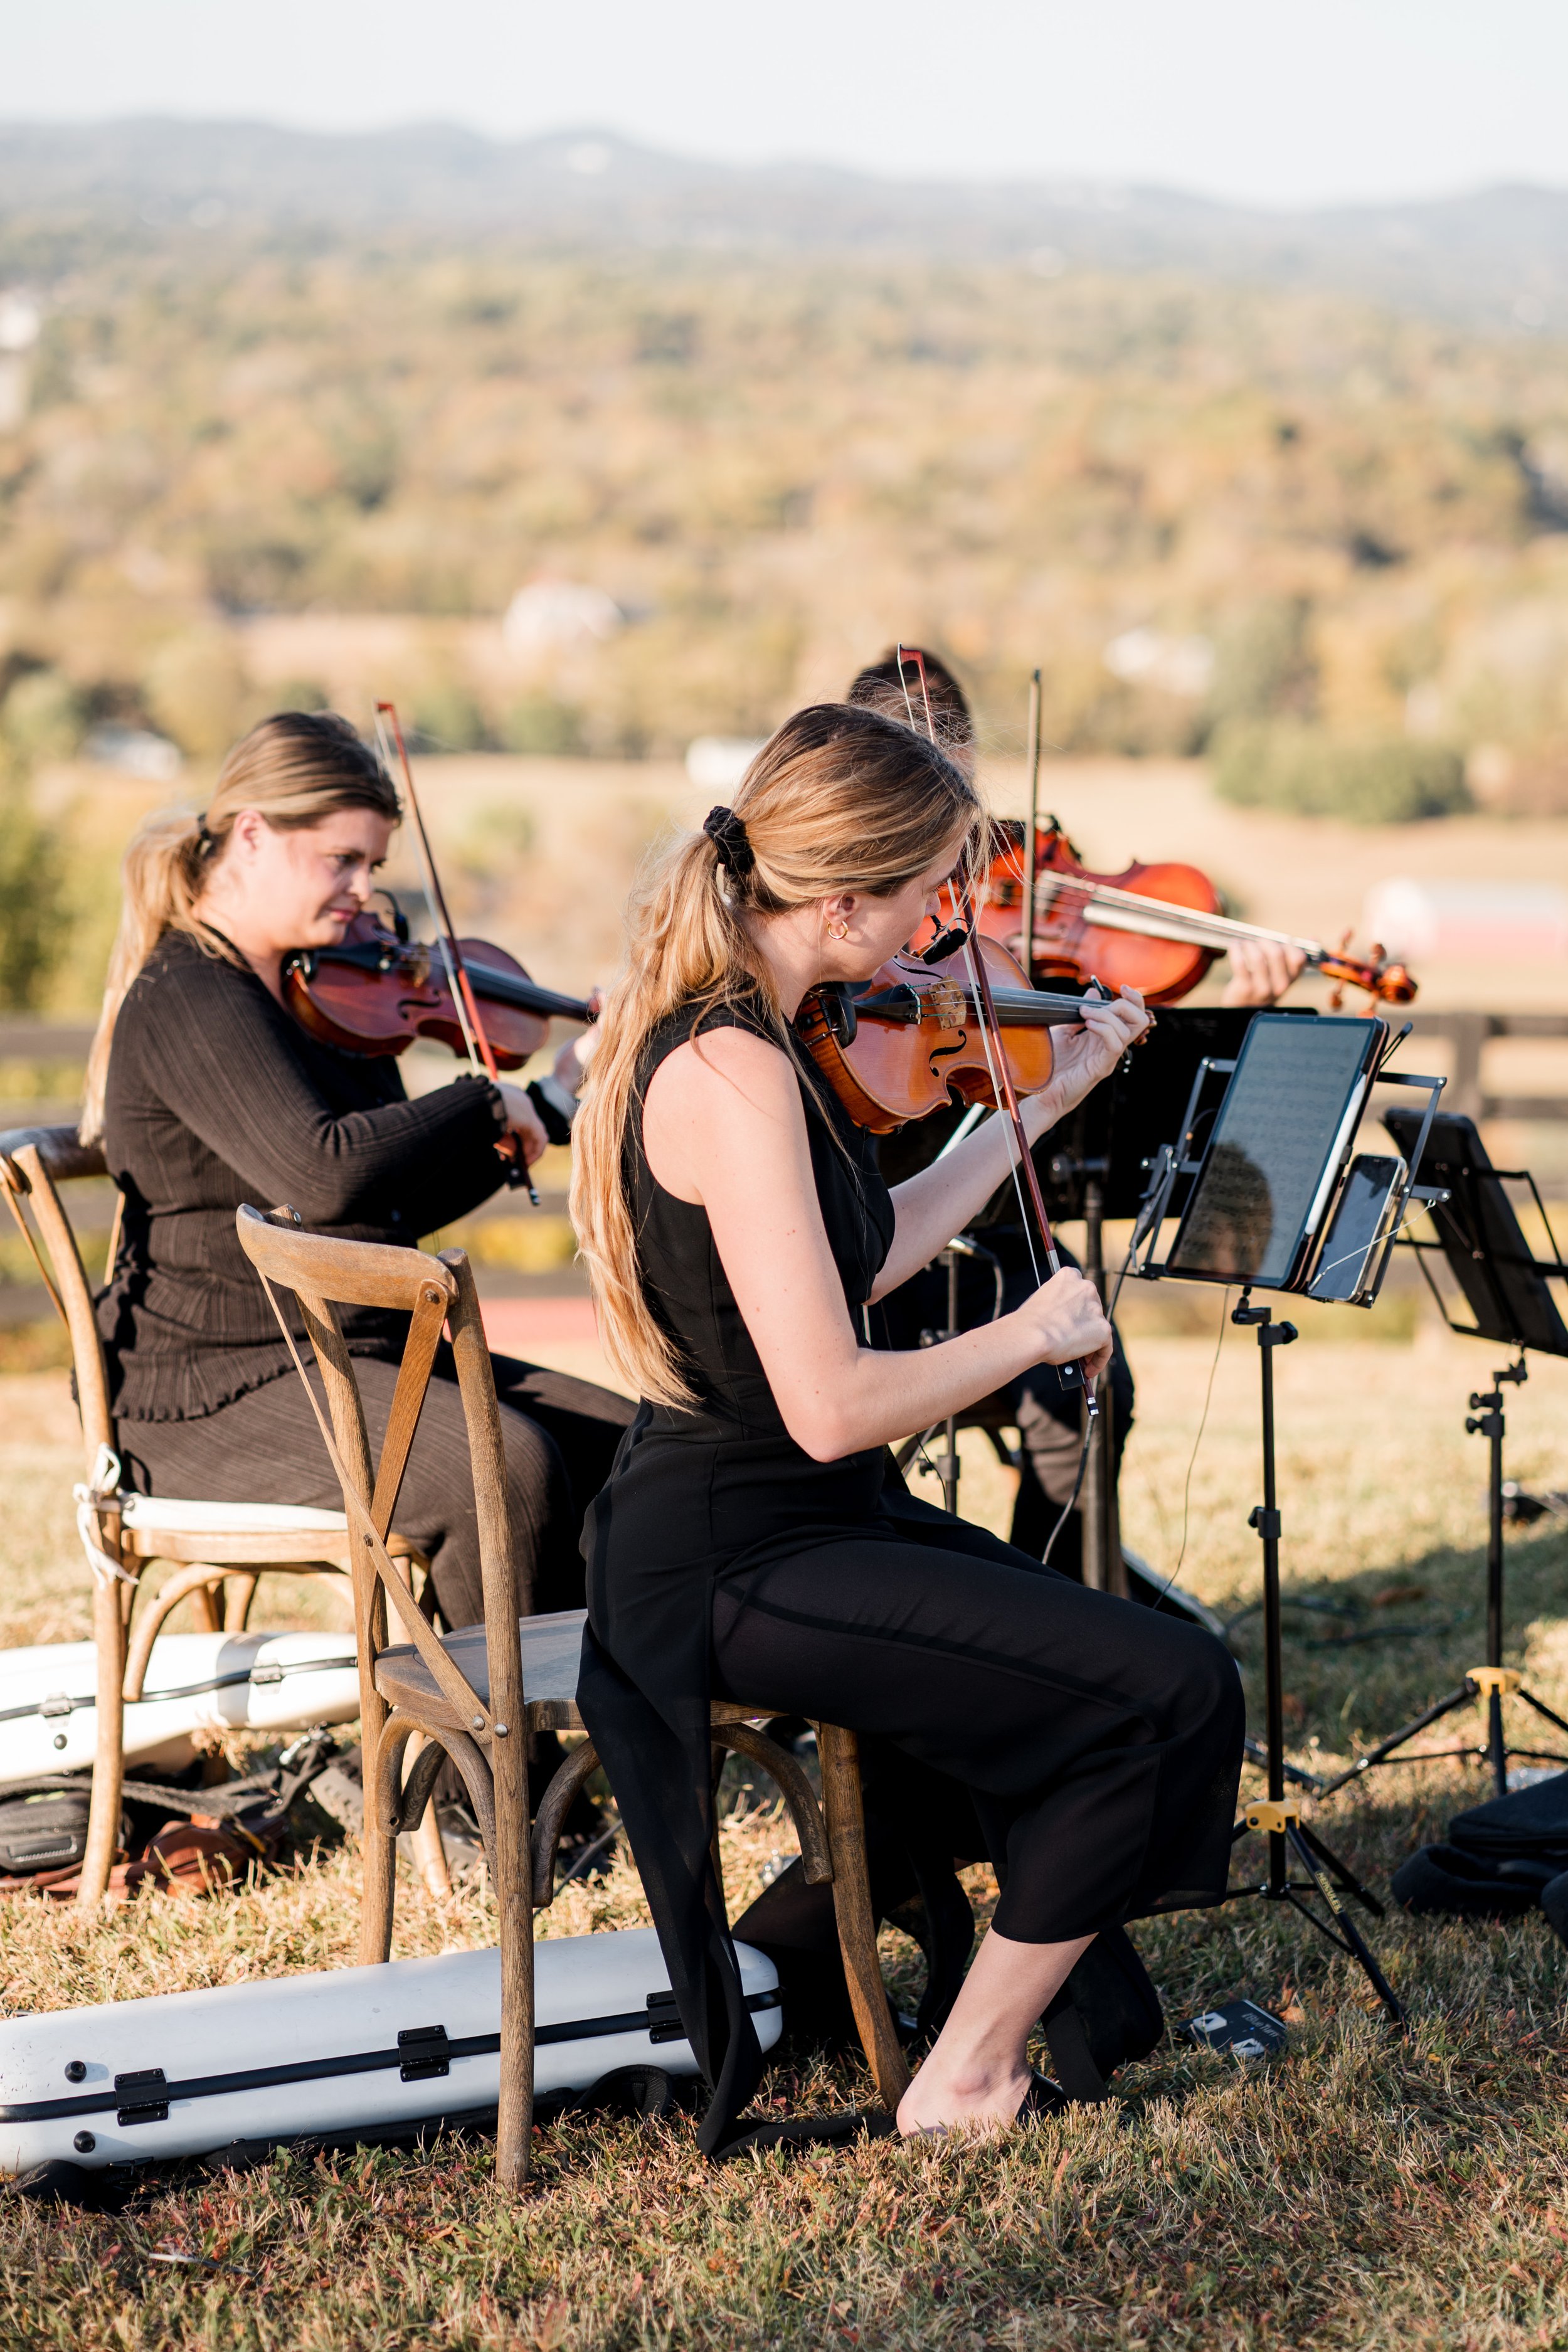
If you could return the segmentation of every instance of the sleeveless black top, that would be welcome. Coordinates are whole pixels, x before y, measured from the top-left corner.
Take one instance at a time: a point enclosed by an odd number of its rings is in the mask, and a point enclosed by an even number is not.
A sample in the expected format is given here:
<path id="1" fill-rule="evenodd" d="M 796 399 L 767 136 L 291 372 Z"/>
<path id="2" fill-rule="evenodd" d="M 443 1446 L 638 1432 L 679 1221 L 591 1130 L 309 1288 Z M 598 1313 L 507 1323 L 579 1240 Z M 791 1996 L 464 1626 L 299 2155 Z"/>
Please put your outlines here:
<path id="1" fill-rule="evenodd" d="M 631 1840 L 688 2035 L 714 2094 L 699 2141 L 710 2154 L 722 2148 L 761 2073 L 761 2052 L 742 2000 L 738 1971 L 709 1852 L 712 1825 L 709 1726 L 712 1593 L 717 1580 L 742 1580 L 777 1552 L 879 1528 L 886 1455 L 879 1446 L 821 1465 L 790 1438 L 718 1255 L 705 1209 L 673 1197 L 652 1178 L 642 1145 L 641 1103 L 655 1070 L 695 1033 L 690 1011 L 671 1015 L 647 1042 L 626 1144 L 625 1180 L 636 1218 L 644 1295 L 679 1349 L 697 1400 L 688 1410 L 641 1405 L 584 1526 L 588 1613 L 578 1703 L 611 1781 Z M 802 1062 L 797 1066 L 823 1224 L 855 1325 L 893 1239 L 894 1212 L 871 1145 Z M 723 1008 L 696 1024 L 697 1034 L 721 1024 L 764 1028 L 742 1010 Z"/>

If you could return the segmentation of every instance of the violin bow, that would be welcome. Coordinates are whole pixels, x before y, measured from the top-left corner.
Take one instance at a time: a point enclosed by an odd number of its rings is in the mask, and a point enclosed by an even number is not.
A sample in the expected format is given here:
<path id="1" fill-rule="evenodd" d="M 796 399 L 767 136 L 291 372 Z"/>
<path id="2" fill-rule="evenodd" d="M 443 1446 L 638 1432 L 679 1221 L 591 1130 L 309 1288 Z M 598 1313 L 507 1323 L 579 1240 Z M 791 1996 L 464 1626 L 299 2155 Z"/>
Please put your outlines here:
<path id="1" fill-rule="evenodd" d="M 395 747 L 412 818 L 425 887 L 437 918 L 437 941 L 447 982 L 464 1035 L 473 1075 L 487 1076 L 492 1086 L 500 1083 L 500 1073 L 450 916 L 422 814 L 405 741 L 395 705 L 385 699 L 375 703 L 376 727 L 384 760 L 388 757 L 388 729 Z M 511 1138 L 508 1181 L 526 1188 L 533 1206 L 540 1206 L 538 1192 L 522 1158 L 521 1138 Z"/>
<path id="2" fill-rule="evenodd" d="M 977 929 L 972 899 L 966 884 L 961 904 L 954 891 L 954 911 L 963 925 L 963 949 L 980 1019 L 981 1035 L 994 1094 L 1009 1125 L 1015 1186 L 1026 1186 L 1050 1276 L 1062 1270 L 1005 1051 L 990 977 L 976 944 Z M 918 646 L 906 651 L 900 642 L 897 649 L 900 677 L 914 726 L 913 707 L 904 677 L 905 662 L 915 667 L 920 679 L 929 740 L 935 743 L 923 655 Z M 1094 1389 L 1080 1360 L 1057 1367 L 1064 1387 L 1081 1387 L 1088 1412 L 1092 1419 L 1099 1410 Z"/>
<path id="3" fill-rule="evenodd" d="M 1037 667 L 1032 673 L 1028 710 L 1027 761 L 1029 775 L 1028 812 L 1021 876 L 1024 907 L 1022 961 L 1027 981 L 1033 985 L 1034 972 L 1035 895 L 1034 874 L 1037 838 L 1039 768 L 1041 747 L 1042 695 L 1041 670 Z"/>

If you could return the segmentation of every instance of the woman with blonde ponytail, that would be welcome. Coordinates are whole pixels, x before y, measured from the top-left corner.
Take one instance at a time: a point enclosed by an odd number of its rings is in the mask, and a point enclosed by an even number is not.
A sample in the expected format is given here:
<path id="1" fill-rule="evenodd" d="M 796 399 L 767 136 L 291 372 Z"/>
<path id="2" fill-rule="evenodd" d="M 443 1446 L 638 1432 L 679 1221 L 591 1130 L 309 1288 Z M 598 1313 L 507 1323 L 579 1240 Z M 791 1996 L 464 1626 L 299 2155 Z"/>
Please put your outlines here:
<path id="1" fill-rule="evenodd" d="M 123 909 L 89 1070 L 83 1139 L 100 1139 L 125 1204 L 119 1252 L 98 1306 L 127 1488 L 168 1496 L 331 1506 L 340 1498 L 287 1349 L 235 1233 L 237 1204 L 291 1202 L 312 1227 L 349 1237 L 410 1244 L 479 1205 L 503 1181 L 497 1141 L 514 1129 L 531 1160 L 547 1140 L 537 1090 L 463 1077 L 410 1102 L 395 1058 L 357 1056 L 313 1040 L 285 1008 L 281 968 L 292 950 L 334 944 L 369 900 L 401 813 L 395 789 L 378 758 L 342 717 L 289 711 L 263 720 L 227 755 L 205 813 L 167 812 L 144 823 L 126 852 Z M 520 1561 L 540 1609 L 573 1605 L 583 1590 L 578 1535 L 584 1507 L 608 1468 L 629 1410 L 608 1391 L 495 1358 Z M 398 1527 L 430 1559 L 434 1601 L 448 1626 L 482 1616 L 477 1531 L 454 1367 L 442 1356 L 398 1499 Z M 360 1310 L 344 1318 L 376 1443 L 396 1380 L 404 1318 Z"/>
<path id="2" fill-rule="evenodd" d="M 710 1699 L 732 1696 L 835 1724 L 971 1793 L 1005 1884 L 994 1924 L 897 2119 L 904 2133 L 1001 2125 L 1062 2102 L 1058 2087 L 1029 2074 L 1026 2038 L 1094 1935 L 1161 1903 L 1215 1900 L 1225 1882 L 1243 1720 L 1235 1665 L 1211 1636 L 1073 1584 L 976 1528 L 888 1490 L 885 1449 L 1042 1361 L 1105 1363 L 1110 1335 L 1093 1286 L 1067 1270 L 987 1328 L 901 1355 L 861 1345 L 861 1309 L 944 1246 L 1005 1175 L 1005 1121 L 995 1120 L 891 1194 L 868 1147 L 792 1048 L 792 1021 L 808 988 L 865 982 L 920 927 L 944 880 L 975 851 L 984 817 L 973 789 L 939 748 L 873 710 L 826 705 L 796 713 L 756 756 L 733 802 L 669 847 L 632 906 L 627 963 L 608 1001 L 576 1139 L 573 1209 L 610 1354 L 644 1399 L 585 1528 L 590 1614 L 578 1698 L 626 1819 L 686 2027 L 714 2091 L 700 2140 L 714 2155 L 733 2146 L 761 2065 L 710 1860 Z M 1113 1067 L 1148 1017 L 1129 999 L 1086 1006 L 1083 1029 L 1059 1033 L 1057 1074 L 1024 1113 L 1033 1139 Z"/>

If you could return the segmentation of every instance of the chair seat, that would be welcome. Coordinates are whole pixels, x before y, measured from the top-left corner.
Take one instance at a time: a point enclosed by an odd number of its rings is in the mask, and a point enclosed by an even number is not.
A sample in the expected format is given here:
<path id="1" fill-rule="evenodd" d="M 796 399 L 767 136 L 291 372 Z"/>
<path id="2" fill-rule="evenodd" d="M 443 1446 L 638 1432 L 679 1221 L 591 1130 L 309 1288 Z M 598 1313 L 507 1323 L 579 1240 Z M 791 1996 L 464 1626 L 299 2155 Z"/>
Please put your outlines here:
<path id="1" fill-rule="evenodd" d="M 520 1620 L 522 1680 L 530 1727 L 535 1729 L 583 1729 L 576 1696 L 585 1610 L 547 1612 Z M 375 1662 L 374 1683 L 383 1698 L 419 1722 L 449 1729 L 468 1729 L 467 1718 L 458 1717 L 416 1650 L 410 1644 L 386 1648 Z M 443 1646 L 482 1702 L 488 1706 L 489 1696 L 485 1630 L 479 1623 L 441 1636 Z M 715 1722 L 737 1722 L 778 1710 L 721 1701 L 711 1709 Z"/>
<path id="2" fill-rule="evenodd" d="M 289 1530 L 346 1532 L 347 1521 L 344 1513 L 323 1508 L 212 1501 L 134 1495 L 122 1498 L 122 1525 L 141 1530 L 191 1532 L 265 1533 Z"/>
<path id="3" fill-rule="evenodd" d="M 325 1508 L 156 1496 L 126 1496 L 121 1507 L 122 1547 L 132 1557 L 244 1566 L 325 1563 L 348 1569 L 348 1524 L 344 1513 Z M 408 1540 L 393 1532 L 387 1538 L 387 1549 L 394 1557 L 421 1558 Z"/>
<path id="4" fill-rule="evenodd" d="M 520 1620 L 523 1687 L 531 1728 L 583 1728 L 575 1702 L 585 1610 L 546 1612 Z M 382 1697 L 422 1723 L 450 1729 L 468 1729 L 467 1718 L 459 1717 L 413 1645 L 398 1645 L 384 1651 L 375 1663 L 374 1680 Z M 457 1629 L 441 1637 L 444 1648 L 483 1703 L 489 1704 L 488 1657 L 482 1623 Z"/>

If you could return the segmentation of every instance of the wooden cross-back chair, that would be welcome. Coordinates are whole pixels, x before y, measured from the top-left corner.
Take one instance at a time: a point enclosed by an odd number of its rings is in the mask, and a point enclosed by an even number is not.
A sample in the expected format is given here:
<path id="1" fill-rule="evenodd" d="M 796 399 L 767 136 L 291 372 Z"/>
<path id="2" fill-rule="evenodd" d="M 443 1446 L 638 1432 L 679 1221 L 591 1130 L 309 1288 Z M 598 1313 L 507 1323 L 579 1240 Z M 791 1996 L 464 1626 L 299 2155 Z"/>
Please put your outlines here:
<path id="1" fill-rule="evenodd" d="M 297 1355 L 342 1486 L 350 1528 L 361 1691 L 365 1811 L 360 1962 L 374 1965 L 390 1955 L 395 1887 L 395 1840 L 424 1819 L 444 1754 L 458 1768 L 480 1829 L 498 1905 L 502 2010 L 497 2179 L 511 2187 L 526 2179 L 532 2106 L 532 1911 L 552 1902 L 560 1832 L 572 1801 L 599 1761 L 584 1738 L 548 1784 L 531 1833 L 528 1759 L 531 1733 L 584 1729 L 575 1696 L 585 1611 L 528 1614 L 531 1596 L 517 1570 L 499 1409 L 471 1265 L 460 1249 L 439 1254 L 311 1234 L 288 1208 L 265 1214 L 247 1205 L 237 1213 L 240 1243 L 272 1296 L 286 1287 L 298 1300 L 326 1394 L 325 1415 Z M 894 2106 L 910 2081 L 881 1980 L 867 1874 L 858 1753 L 852 1732 L 819 1725 L 822 1807 L 799 1764 L 763 1733 L 757 1721 L 779 1711 L 760 1703 L 713 1706 L 712 1747 L 745 1755 L 774 1778 L 794 1818 L 808 1881 L 833 1884 L 841 1945 L 858 2028 L 881 2096 Z M 421 1613 L 384 1539 L 445 1326 L 452 1340 L 474 1484 L 485 1621 L 437 1635 Z M 412 1318 L 379 1461 L 373 1460 L 362 1402 L 336 1309 L 346 1305 L 390 1307 Z M 405 1759 L 416 1734 L 423 1743 L 405 1774 Z M 388 1643 L 393 1620 L 407 1641 Z"/>
<path id="2" fill-rule="evenodd" d="M 87 1465 L 86 1481 L 76 1489 L 78 1524 L 93 1577 L 93 1636 L 96 1647 L 96 1746 L 89 1826 L 77 1899 L 85 1907 L 95 1907 L 107 1886 L 119 1837 L 124 1763 L 124 1704 L 140 1701 L 154 1640 L 174 1608 L 189 1598 L 208 1632 L 243 1631 L 261 1573 L 331 1574 L 342 1588 L 350 1567 L 348 1521 L 338 1510 L 137 1496 L 121 1491 L 117 1433 L 110 1407 L 107 1366 L 81 1252 L 59 1188 L 108 1174 L 102 1150 L 80 1144 L 73 1128 L 24 1128 L 0 1133 L 0 1184 L 69 1337 Z M 132 1622 L 142 1575 L 157 1560 L 170 1572 Z M 414 1548 L 394 1535 L 390 1549 L 412 1564 L 426 1565 Z M 109 1256 L 112 1266 L 118 1226 L 118 1197 Z"/>

